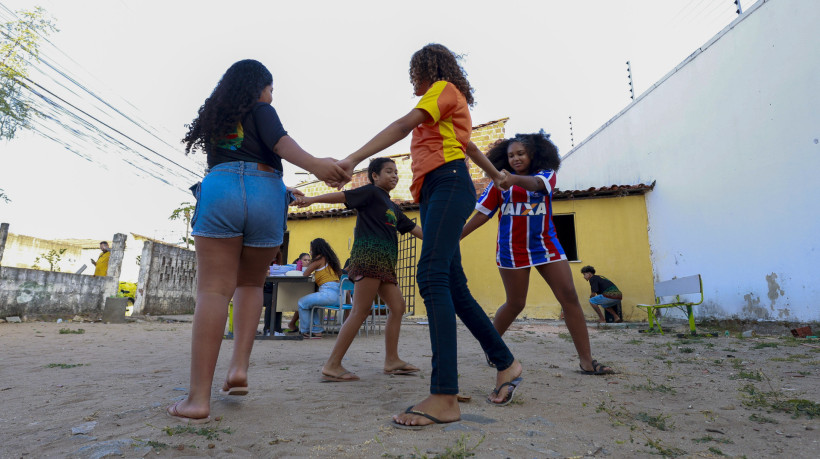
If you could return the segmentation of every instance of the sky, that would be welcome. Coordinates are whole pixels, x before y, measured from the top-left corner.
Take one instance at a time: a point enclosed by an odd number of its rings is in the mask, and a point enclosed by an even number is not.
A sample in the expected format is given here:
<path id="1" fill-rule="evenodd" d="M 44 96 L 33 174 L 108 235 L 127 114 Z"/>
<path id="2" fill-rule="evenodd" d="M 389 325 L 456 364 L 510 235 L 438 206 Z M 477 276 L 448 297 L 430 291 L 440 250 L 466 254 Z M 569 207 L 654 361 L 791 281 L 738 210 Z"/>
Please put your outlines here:
<path id="1" fill-rule="evenodd" d="M 14 11 L 43 6 L 59 28 L 40 49 L 44 63 L 35 63 L 29 77 L 42 87 L 37 90 L 68 109 L 35 123 L 36 131 L 20 132 L 13 141 L 0 141 L 0 187 L 12 202 L 0 202 L 0 221 L 10 223 L 12 233 L 48 238 L 110 239 L 115 232 L 131 232 L 177 243 L 185 228 L 167 218 L 182 202 L 193 201 L 187 189 L 202 173 L 203 154 L 185 155 L 180 140 L 197 111 L 227 68 L 237 60 L 253 57 L 269 67 L 274 77 L 274 105 L 291 137 L 314 156 L 342 159 L 396 119 L 410 111 L 416 102 L 407 74 L 411 54 L 429 42 L 441 43 L 463 56 L 462 64 L 474 89 L 473 125 L 509 117 L 506 134 L 546 130 L 564 155 L 631 103 L 626 62 L 630 61 L 636 98 L 737 17 L 733 0 L 499 1 L 244 1 L 168 0 L 0 0 L 0 23 L 12 19 L 2 6 Z M 291 186 L 311 177 L 286 164 L 284 181 Z M 408 138 L 385 151 L 384 155 L 410 152 Z M 742 0 L 741 5 L 746 10 L 757 0 Z"/>

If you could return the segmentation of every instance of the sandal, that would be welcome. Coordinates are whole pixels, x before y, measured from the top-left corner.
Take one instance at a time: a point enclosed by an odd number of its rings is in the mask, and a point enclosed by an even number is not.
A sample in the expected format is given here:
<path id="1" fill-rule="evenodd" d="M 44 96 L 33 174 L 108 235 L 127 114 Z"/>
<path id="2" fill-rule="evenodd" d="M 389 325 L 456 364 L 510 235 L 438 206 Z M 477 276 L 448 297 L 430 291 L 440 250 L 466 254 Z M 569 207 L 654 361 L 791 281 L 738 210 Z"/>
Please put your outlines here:
<path id="1" fill-rule="evenodd" d="M 503 383 L 492 391 L 493 395 L 498 395 L 501 390 L 506 386 L 510 386 L 506 395 L 504 399 L 500 402 L 494 402 L 491 398 L 487 397 L 487 402 L 499 406 L 505 406 L 509 404 L 512 400 L 515 392 L 517 388 L 523 380 L 523 378 L 519 376 L 511 381 Z"/>
<path id="2" fill-rule="evenodd" d="M 611 368 L 605 365 L 601 364 L 596 360 L 592 360 L 593 370 L 586 370 L 579 364 L 581 369 L 581 373 L 587 375 L 598 375 L 615 374 L 615 371 Z"/>
<path id="3" fill-rule="evenodd" d="M 302 333 L 301 335 L 303 339 L 321 339 L 322 337 L 322 333 L 311 333 L 313 334 L 307 333 Z"/>

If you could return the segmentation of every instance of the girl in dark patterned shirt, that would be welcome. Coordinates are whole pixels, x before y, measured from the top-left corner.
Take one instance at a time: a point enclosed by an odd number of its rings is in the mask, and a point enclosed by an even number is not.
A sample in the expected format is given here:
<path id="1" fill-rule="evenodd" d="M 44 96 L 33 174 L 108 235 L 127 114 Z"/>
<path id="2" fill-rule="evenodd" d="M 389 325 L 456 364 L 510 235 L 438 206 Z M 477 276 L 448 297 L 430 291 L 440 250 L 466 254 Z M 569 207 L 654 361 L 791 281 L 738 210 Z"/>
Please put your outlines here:
<path id="1" fill-rule="evenodd" d="M 348 275 L 350 280 L 356 283 L 353 295 L 353 310 L 342 326 L 330 357 L 322 369 L 322 378 L 327 381 L 338 382 L 356 381 L 360 378 L 344 368 L 341 363 L 359 328 L 369 315 L 374 297 L 378 294 L 386 303 L 390 311 L 385 329 L 385 356 L 384 373 L 389 374 L 412 374 L 421 370 L 398 357 L 398 342 L 401 322 L 406 305 L 398 285 L 395 271 L 398 252 L 398 242 L 397 231 L 403 234 L 409 232 L 419 238 L 423 237 L 421 228 L 405 216 L 398 206 L 390 200 L 389 192 L 395 188 L 398 182 L 398 174 L 395 162 L 387 157 L 372 160 L 368 168 L 368 177 L 371 184 L 355 189 L 312 197 L 298 196 L 295 204 L 302 207 L 317 203 L 344 203 L 347 207 L 357 209 L 357 219 Z"/>

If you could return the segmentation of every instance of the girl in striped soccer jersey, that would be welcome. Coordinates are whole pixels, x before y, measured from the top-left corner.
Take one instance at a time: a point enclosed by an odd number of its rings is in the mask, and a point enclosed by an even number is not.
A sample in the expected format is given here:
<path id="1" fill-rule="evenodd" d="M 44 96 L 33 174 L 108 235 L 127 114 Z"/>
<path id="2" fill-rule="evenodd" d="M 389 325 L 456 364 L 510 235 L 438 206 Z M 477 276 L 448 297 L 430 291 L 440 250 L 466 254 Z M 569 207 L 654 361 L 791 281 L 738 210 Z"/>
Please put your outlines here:
<path id="1" fill-rule="evenodd" d="M 613 374 L 613 369 L 592 360 L 587 327 L 573 282 L 570 267 L 556 234 L 552 219 L 551 197 L 556 181 L 556 172 L 561 165 L 557 148 L 543 131 L 535 134 L 518 134 L 514 137 L 497 142 L 489 151 L 488 158 L 504 177 L 498 181 L 498 187 L 489 185 L 478 200 L 475 214 L 463 228 L 462 239 L 485 223 L 498 211 L 497 265 L 506 291 L 506 302 L 496 312 L 493 325 L 502 335 L 525 307 L 531 267 L 535 268 L 548 284 L 562 307 L 567 325 L 580 358 L 580 367 L 584 374 Z"/>

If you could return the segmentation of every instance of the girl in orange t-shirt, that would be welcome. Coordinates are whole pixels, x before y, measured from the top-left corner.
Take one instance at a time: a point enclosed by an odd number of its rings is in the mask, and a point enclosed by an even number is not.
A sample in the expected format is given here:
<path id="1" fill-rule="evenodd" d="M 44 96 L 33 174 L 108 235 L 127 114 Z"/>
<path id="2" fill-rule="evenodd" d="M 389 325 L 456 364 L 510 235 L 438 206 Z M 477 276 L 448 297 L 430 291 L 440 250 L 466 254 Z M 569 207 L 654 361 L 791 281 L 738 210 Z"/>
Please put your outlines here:
<path id="1" fill-rule="evenodd" d="M 420 203 L 421 225 L 424 235 L 417 273 L 419 289 L 424 300 L 430 326 L 432 354 L 431 393 L 428 398 L 393 417 L 395 427 L 417 429 L 425 425 L 458 421 L 461 413 L 457 402 L 458 382 L 456 346 L 456 315 L 466 325 L 498 370 L 496 387 L 488 398 L 489 402 L 499 405 L 508 405 L 521 381 L 522 366 L 514 357 L 483 310 L 469 292 L 461 263 L 459 240 L 461 231 L 475 204 L 476 192 L 464 158 L 468 157 L 486 172 L 494 181 L 503 178 L 499 172 L 470 140 L 472 123 L 469 110 L 473 103 L 472 89 L 458 61 L 459 57 L 441 44 L 430 44 L 413 54 L 410 64 L 410 78 L 415 95 L 423 97 L 408 114 L 392 123 L 357 151 L 338 163 L 345 171 L 351 171 L 358 163 L 404 138 L 412 132 L 411 153 L 413 176 L 411 191 L 415 201 Z"/>

